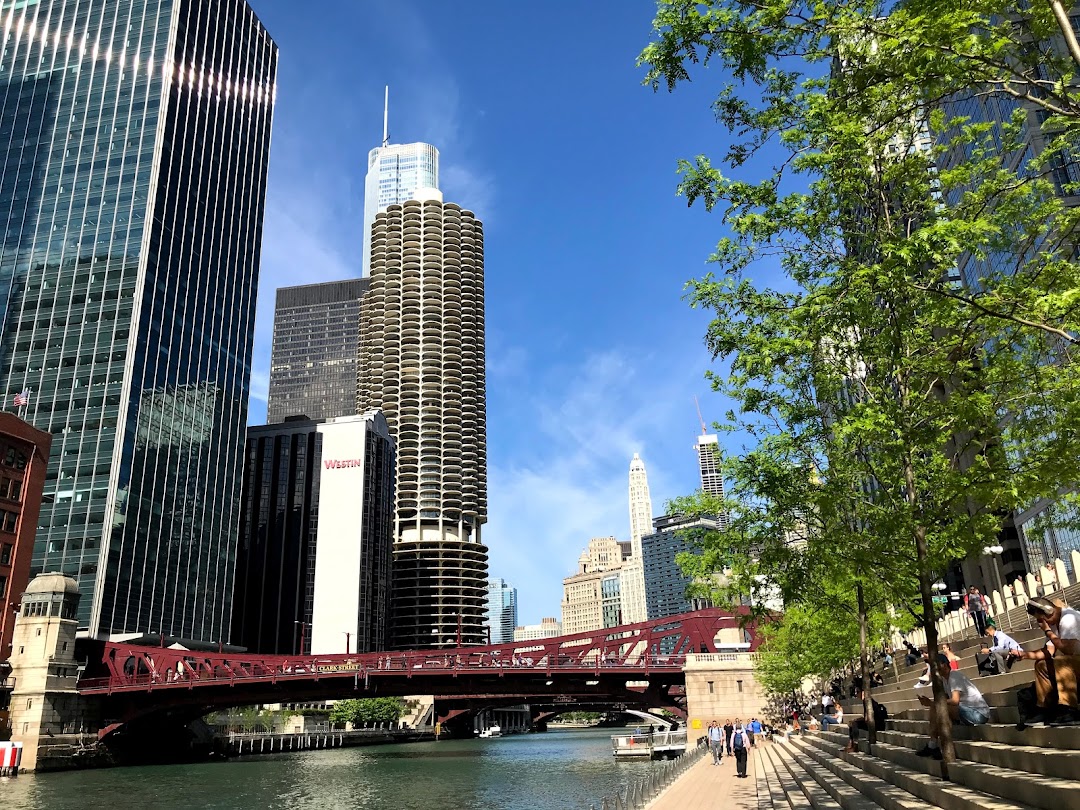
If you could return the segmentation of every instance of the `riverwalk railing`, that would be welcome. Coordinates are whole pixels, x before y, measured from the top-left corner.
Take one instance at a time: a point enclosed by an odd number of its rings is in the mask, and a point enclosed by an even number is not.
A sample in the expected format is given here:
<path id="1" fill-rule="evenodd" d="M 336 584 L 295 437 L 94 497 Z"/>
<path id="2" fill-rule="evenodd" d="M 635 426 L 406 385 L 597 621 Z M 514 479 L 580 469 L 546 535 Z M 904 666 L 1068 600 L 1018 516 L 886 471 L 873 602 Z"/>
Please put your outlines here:
<path id="1" fill-rule="evenodd" d="M 602 798 L 599 805 L 591 804 L 588 810 L 640 810 L 669 787 L 708 751 L 707 738 L 701 738 L 693 748 L 688 748 L 685 753 L 675 759 L 667 761 L 651 769 L 648 775 L 626 787 L 612 796 Z"/>

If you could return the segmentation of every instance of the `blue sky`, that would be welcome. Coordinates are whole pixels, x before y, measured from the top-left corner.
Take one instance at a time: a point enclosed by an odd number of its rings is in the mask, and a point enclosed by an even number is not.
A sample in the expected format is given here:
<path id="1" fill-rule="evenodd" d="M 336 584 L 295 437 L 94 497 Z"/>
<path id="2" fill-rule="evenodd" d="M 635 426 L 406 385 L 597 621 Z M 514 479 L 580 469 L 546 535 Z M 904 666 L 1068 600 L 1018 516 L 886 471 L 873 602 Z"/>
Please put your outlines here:
<path id="1" fill-rule="evenodd" d="M 721 418 L 725 407 L 703 378 L 710 361 L 702 340 L 708 318 L 682 301 L 684 282 L 707 271 L 705 261 L 721 235 L 721 221 L 675 196 L 677 158 L 723 152 L 725 134 L 708 109 L 721 77 L 686 86 L 673 95 L 644 88 L 634 59 L 650 37 L 653 0 L 546 0 L 542 3 L 339 0 L 250 0 L 281 48 L 250 416 L 252 424 L 264 421 L 275 288 L 359 276 L 365 154 L 381 140 L 383 86 L 391 86 L 391 141 L 428 141 L 440 148 L 444 197 L 474 210 L 485 224 L 490 515 L 484 538 L 490 549 L 490 572 L 518 587 L 520 624 L 558 615 L 562 584 L 591 535 L 629 536 L 627 477 L 631 456 L 639 451 L 647 465 L 655 515 L 661 515 L 665 500 L 697 489 L 695 394 L 709 422 Z"/>

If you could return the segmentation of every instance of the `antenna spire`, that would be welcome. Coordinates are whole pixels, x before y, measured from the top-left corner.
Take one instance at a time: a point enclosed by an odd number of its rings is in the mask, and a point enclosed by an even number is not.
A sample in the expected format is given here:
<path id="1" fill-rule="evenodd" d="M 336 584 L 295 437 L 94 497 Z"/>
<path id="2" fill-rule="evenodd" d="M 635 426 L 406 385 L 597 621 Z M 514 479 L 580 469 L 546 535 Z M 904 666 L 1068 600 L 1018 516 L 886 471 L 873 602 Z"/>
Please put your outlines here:
<path id="1" fill-rule="evenodd" d="M 707 435 L 707 428 L 702 416 L 698 399 L 698 398 L 695 394 L 694 399 L 698 417 L 700 422 L 702 431 L 702 435 Z"/>
<path id="2" fill-rule="evenodd" d="M 387 146 L 389 142 L 388 125 L 388 110 L 389 88 L 388 86 L 385 87 L 384 104 L 384 121 L 382 145 L 383 147 Z"/>

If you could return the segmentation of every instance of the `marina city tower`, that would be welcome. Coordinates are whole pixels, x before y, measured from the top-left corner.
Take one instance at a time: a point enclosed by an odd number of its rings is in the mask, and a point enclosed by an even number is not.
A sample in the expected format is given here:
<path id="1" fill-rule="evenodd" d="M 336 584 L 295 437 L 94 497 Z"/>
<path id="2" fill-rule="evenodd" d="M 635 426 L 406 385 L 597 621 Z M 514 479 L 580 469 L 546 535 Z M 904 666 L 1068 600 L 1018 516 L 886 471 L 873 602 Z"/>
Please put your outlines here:
<path id="1" fill-rule="evenodd" d="M 487 518 L 487 481 L 483 234 L 481 222 L 469 211 L 443 201 L 439 190 L 419 190 L 411 200 L 390 206 L 376 216 L 372 230 L 370 288 L 362 301 L 357 410 L 381 409 L 397 442 L 396 510 L 392 603 L 393 644 L 400 649 L 484 643 L 487 590 L 487 550 L 481 541 L 481 529 Z"/>
<path id="2" fill-rule="evenodd" d="M 227 641 L 269 148 L 277 61 L 276 46 L 245 0 L 9 0 L 0 4 L 3 50 L 0 75 L 0 395 L 26 394 L 25 419 L 54 435 L 31 574 L 55 570 L 76 578 L 81 590 L 79 628 L 97 637 L 152 631 L 202 641 Z"/>

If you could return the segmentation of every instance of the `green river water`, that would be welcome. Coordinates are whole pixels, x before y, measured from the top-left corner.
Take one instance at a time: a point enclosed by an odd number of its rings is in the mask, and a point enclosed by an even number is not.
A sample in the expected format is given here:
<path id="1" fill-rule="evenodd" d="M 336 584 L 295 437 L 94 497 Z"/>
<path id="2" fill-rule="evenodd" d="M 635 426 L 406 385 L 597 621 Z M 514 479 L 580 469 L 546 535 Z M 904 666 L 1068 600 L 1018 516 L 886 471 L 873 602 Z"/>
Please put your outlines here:
<path id="1" fill-rule="evenodd" d="M 113 769 L 24 776 L 0 782 L 0 809 L 9 810 L 126 810 L 132 808 L 251 810 L 329 810 L 333 808 L 362 808 L 366 810 L 501 810 L 508 808 L 538 810 L 583 810 L 648 772 L 652 762 L 616 762 L 611 753 L 610 730 L 560 730 L 488 740 L 450 740 L 402 745 L 338 749 L 238 758 L 227 762 Z"/>

